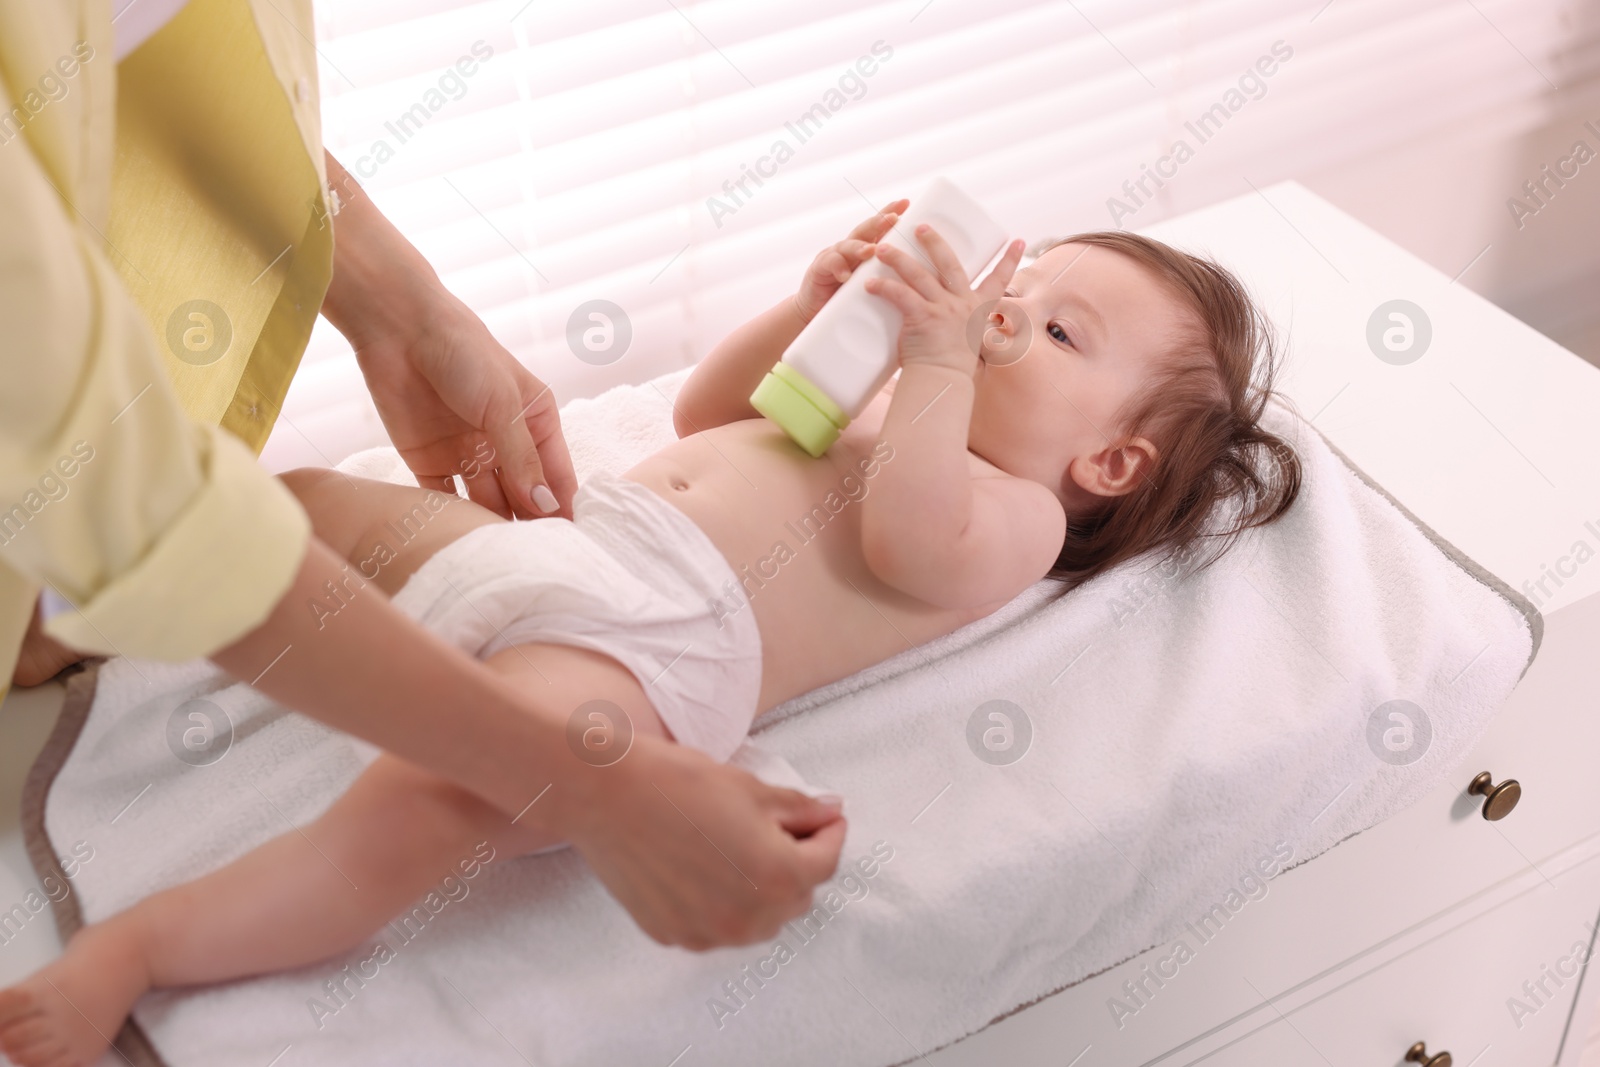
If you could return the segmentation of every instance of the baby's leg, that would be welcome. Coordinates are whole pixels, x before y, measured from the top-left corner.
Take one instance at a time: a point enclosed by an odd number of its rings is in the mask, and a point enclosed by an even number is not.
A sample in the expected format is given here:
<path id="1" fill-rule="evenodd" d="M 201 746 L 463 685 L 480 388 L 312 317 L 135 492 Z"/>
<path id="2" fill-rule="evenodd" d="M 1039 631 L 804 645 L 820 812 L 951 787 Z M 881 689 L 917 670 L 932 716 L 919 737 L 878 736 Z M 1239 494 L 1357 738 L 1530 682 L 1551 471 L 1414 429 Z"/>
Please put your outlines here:
<path id="1" fill-rule="evenodd" d="M 478 526 L 507 521 L 480 505 L 442 492 L 360 478 L 324 468 L 302 468 L 284 472 L 279 478 L 304 506 L 317 537 L 354 565 L 349 581 L 358 586 L 364 577 L 393 597 L 415 571 L 438 550 Z"/>
<path id="2" fill-rule="evenodd" d="M 321 468 L 303 468 L 284 472 L 279 479 L 298 497 L 311 520 L 315 534 L 392 597 L 412 574 L 439 549 L 477 526 L 505 520 L 473 502 L 439 492 L 371 480 Z M 43 633 L 37 607 L 13 672 L 12 683 L 20 687 L 41 685 L 86 656 L 65 646 Z"/>
<path id="3" fill-rule="evenodd" d="M 60 960 L 0 994 L 0 1046 L 14 1062 L 26 1066 L 92 1063 L 116 1034 L 136 1000 L 148 989 L 218 981 L 300 966 L 355 948 L 454 869 L 487 842 L 501 860 L 560 843 L 527 823 L 517 823 L 473 795 L 394 756 L 383 755 L 317 820 L 253 850 L 222 869 L 151 897 L 74 935 Z M 611 658 L 566 646 L 530 645 L 506 650 L 490 660 L 491 666 L 549 687 L 558 705 L 575 707 L 594 698 L 610 700 L 626 711 L 637 732 L 667 735 L 634 677 Z"/>
<path id="4" fill-rule="evenodd" d="M 556 843 L 509 824 L 507 817 L 475 797 L 395 757 L 383 755 L 321 817 L 300 831 L 287 832 L 209 875 L 152 896 L 73 937 L 63 957 L 23 983 L 0 993 L 0 1046 L 18 1064 L 90 1063 L 116 1033 L 136 999 L 149 989 L 217 981 L 304 965 L 355 947 L 466 860 L 483 860 L 485 841 L 501 859 Z"/>
<path id="5" fill-rule="evenodd" d="M 40 609 L 36 602 L 33 616 L 18 655 L 12 683 L 20 687 L 36 686 L 50 680 L 68 667 L 85 659 L 85 655 L 58 642 L 43 632 Z"/>
<path id="6" fill-rule="evenodd" d="M 23 983 L 0 993 L 0 1046 L 18 1064 L 91 1063 L 118 1029 L 137 998 L 150 988 L 211 982 L 303 965 L 352 948 L 421 896 L 485 840 L 503 858 L 512 847 L 525 851 L 552 843 L 517 831 L 502 814 L 477 798 L 392 756 L 383 755 L 321 817 L 300 831 L 287 832 L 207 876 L 152 896 L 101 923 L 86 927 L 72 938 L 63 957 Z"/>

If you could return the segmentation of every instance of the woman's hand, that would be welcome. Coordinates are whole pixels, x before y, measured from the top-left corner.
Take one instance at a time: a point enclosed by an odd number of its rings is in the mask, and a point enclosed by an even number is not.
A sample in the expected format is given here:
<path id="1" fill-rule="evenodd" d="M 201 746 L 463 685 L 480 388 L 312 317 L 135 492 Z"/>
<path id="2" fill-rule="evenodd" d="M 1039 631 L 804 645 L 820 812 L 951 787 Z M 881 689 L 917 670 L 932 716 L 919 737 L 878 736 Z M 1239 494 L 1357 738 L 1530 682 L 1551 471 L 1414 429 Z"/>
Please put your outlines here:
<path id="1" fill-rule="evenodd" d="M 879 213 L 858 224 L 845 239 L 821 251 L 807 270 L 795 299 L 795 307 L 802 320 L 808 323 L 858 267 L 873 255 L 875 244 L 891 230 L 909 203 L 905 198 L 888 205 Z"/>
<path id="2" fill-rule="evenodd" d="M 927 258 L 885 242 L 877 245 L 877 256 L 900 276 L 867 279 L 866 291 L 884 297 L 903 314 L 899 351 L 901 366 L 923 364 L 941 366 L 973 375 L 980 356 L 968 337 L 969 325 L 982 306 L 998 301 L 1019 264 L 1025 243 L 1020 238 L 1011 242 L 1002 258 L 977 288 L 973 289 L 954 251 L 932 227 L 925 223 L 917 225 L 915 236 Z"/>
<path id="3" fill-rule="evenodd" d="M 357 359 L 389 436 L 422 487 L 455 493 L 453 475 L 462 476 L 471 499 L 504 517 L 533 518 L 557 514 L 569 516 L 577 481 L 560 425 L 557 404 L 551 391 L 502 347 L 469 309 L 450 297 L 408 335 L 389 335 L 356 348 Z"/>
<path id="4" fill-rule="evenodd" d="M 325 153 L 327 173 L 343 204 L 335 217 L 334 271 L 321 311 L 351 344 L 386 431 L 422 487 L 455 494 L 453 476 L 462 476 L 471 499 L 506 518 L 534 518 L 556 514 L 569 517 L 576 479 L 552 393 L 497 342 L 477 316 L 446 290 L 423 256 L 401 235 L 336 159 Z"/>
<path id="5" fill-rule="evenodd" d="M 624 760 L 605 768 L 579 767 L 552 790 L 546 813 L 559 837 L 569 841 L 650 938 L 697 951 L 772 939 L 786 922 L 811 910 L 814 887 L 835 874 L 848 827 L 840 808 L 789 789 L 770 786 L 734 766 L 715 763 L 699 751 L 641 734 Z"/>

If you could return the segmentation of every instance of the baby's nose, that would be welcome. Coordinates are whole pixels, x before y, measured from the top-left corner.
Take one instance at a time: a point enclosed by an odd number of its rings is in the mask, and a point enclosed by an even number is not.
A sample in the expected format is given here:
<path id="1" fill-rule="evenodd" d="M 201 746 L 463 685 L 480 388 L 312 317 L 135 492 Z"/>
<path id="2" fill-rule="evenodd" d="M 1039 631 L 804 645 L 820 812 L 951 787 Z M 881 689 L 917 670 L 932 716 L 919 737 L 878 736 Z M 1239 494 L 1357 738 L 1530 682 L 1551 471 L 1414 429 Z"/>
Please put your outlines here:
<path id="1" fill-rule="evenodd" d="M 985 346 L 1003 344 L 1015 331 L 1017 316 L 1017 309 L 1009 307 L 1003 299 L 997 302 L 987 315 L 984 336 Z"/>
<path id="2" fill-rule="evenodd" d="M 1026 352 L 1030 333 L 1027 316 L 1020 307 L 1002 298 L 989 312 L 983 336 L 982 357 L 987 364 L 1000 366 L 1018 362 Z"/>

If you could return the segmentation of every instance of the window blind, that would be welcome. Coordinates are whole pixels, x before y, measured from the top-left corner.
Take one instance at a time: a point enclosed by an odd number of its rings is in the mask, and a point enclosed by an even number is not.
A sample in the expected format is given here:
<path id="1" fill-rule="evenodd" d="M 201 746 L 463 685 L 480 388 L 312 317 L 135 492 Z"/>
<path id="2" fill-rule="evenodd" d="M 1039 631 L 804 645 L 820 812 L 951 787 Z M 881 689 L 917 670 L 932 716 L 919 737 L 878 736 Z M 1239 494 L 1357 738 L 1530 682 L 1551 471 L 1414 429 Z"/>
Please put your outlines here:
<path id="1" fill-rule="evenodd" d="M 969 191 L 1021 237 L 1143 225 L 1194 207 L 1400 145 L 1462 122 L 1496 123 L 1509 135 L 1539 123 L 1557 86 L 1592 83 L 1600 63 L 1600 30 L 1578 30 L 1558 0 L 759 0 L 596 0 L 579 5 L 537 0 L 316 0 L 325 143 L 509 349 L 566 401 L 693 363 L 739 322 L 792 291 L 810 258 L 876 208 L 942 173 Z M 320 322 L 263 459 L 273 468 L 328 463 L 385 439 L 347 345 Z M 569 342 L 569 328 L 593 328 L 585 307 L 606 300 L 626 316 L 630 341 L 594 350 Z"/>

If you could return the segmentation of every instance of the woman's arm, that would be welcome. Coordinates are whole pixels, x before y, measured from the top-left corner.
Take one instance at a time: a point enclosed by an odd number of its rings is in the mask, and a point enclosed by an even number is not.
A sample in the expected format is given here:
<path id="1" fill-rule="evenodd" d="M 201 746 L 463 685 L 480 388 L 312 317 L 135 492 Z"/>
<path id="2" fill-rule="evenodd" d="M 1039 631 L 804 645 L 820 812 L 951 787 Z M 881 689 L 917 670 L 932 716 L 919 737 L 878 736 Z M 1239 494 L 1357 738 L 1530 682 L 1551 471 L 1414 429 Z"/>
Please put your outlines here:
<path id="1" fill-rule="evenodd" d="M 342 205 L 335 217 L 334 271 L 321 311 L 352 345 L 369 390 L 393 444 L 423 487 L 454 493 L 453 476 L 462 476 L 472 499 L 504 517 L 532 518 L 555 513 L 568 517 L 577 482 L 561 430 L 557 402 L 550 390 L 499 344 L 476 315 L 448 291 L 419 251 L 395 228 L 337 160 L 325 154 L 327 173 Z"/>
<path id="2" fill-rule="evenodd" d="M 761 939 L 810 906 L 811 888 L 833 872 L 844 835 L 838 811 L 674 745 L 644 743 L 611 768 L 590 768 L 567 749 L 562 718 L 409 619 L 376 590 L 341 609 L 338 625 L 318 630 L 310 604 L 343 579 L 346 561 L 312 535 L 303 509 L 235 437 L 186 417 L 145 314 L 130 297 L 101 232 L 71 202 L 103 205 L 95 161 L 109 165 L 109 136 L 92 138 L 69 100 L 64 114 L 0 148 L 0 311 L 7 333 L 0 355 L 0 509 L 0 631 L 0 679 L 41 587 L 69 605 L 44 624 L 50 634 L 79 649 L 176 661 L 203 655 L 290 707 L 381 745 L 517 814 L 548 785 L 550 793 L 524 815 L 556 828 L 577 847 L 646 931 L 661 941 L 699 947 Z M 51 6 L 0 5 L 19 14 L 37 42 L 53 31 L 69 43 L 74 21 Z M 339 224 L 334 272 L 338 286 L 361 278 L 359 267 L 339 280 L 339 266 L 384 258 L 338 259 L 384 229 Z M 6 86 L 20 84 L 9 46 L 0 57 L 0 115 L 16 104 Z M 35 151 L 34 133 L 58 149 L 48 168 Z M 340 289 L 358 303 L 339 305 L 359 316 L 363 293 Z"/>
<path id="3" fill-rule="evenodd" d="M 846 239 L 820 252 L 808 269 L 798 292 L 729 334 L 698 365 L 681 388 L 674 406 L 674 426 L 679 438 L 735 421 L 759 417 L 748 400 L 763 378 L 814 315 L 859 265 L 872 255 L 873 243 L 888 233 L 910 201 L 898 200 L 886 206 L 883 211 L 857 225 Z"/>
<path id="4" fill-rule="evenodd" d="M 773 789 L 744 772 L 672 743 L 640 735 L 624 760 L 600 769 L 574 756 L 565 736 L 570 707 L 552 706 L 536 686 L 531 691 L 441 641 L 391 605 L 386 594 L 442 545 L 479 524 L 504 521 L 471 502 L 450 499 L 437 492 L 349 478 L 337 472 L 303 470 L 283 478 L 310 516 L 316 536 L 295 586 L 263 628 L 215 658 L 218 663 L 275 698 L 445 777 L 555 840 L 571 841 L 647 934 L 664 943 L 700 949 L 761 939 L 810 907 L 811 888 L 835 871 L 846 827 L 838 809 L 787 789 Z M 419 505 L 431 516 L 380 570 L 366 569 L 373 586 L 348 597 L 333 619 L 309 605 L 328 602 L 325 582 L 340 587 L 369 558 L 387 523 L 415 516 Z"/>
<path id="5" fill-rule="evenodd" d="M 835 871 L 846 827 L 838 809 L 791 790 L 773 788 L 697 751 L 653 738 L 638 736 L 626 759 L 600 769 L 576 757 L 565 741 L 567 709 L 543 705 L 538 698 L 422 628 L 375 589 L 350 599 L 326 627 L 312 607 L 348 576 L 347 561 L 313 536 L 290 589 L 261 625 L 211 658 L 221 667 L 289 707 L 363 738 L 466 789 L 508 814 L 573 844 L 647 934 L 659 942 L 697 949 L 761 940 L 810 907 L 812 888 Z"/>

